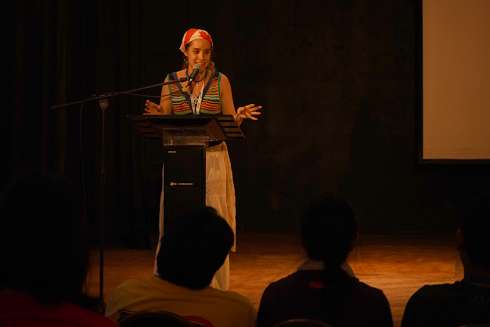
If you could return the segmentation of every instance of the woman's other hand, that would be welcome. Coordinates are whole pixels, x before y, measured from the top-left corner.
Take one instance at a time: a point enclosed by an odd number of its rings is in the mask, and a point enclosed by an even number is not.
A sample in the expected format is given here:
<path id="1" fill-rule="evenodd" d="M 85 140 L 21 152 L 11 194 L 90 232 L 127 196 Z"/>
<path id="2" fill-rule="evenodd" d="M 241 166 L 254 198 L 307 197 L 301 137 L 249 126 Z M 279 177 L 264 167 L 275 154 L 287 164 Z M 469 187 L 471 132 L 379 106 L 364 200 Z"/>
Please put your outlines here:
<path id="1" fill-rule="evenodd" d="M 146 100 L 145 103 L 145 110 L 144 114 L 161 114 L 163 113 L 160 105 L 157 104 L 149 100 Z"/>
<path id="2" fill-rule="evenodd" d="M 261 112 L 262 106 L 253 104 L 249 104 L 245 106 L 243 106 L 238 108 L 236 113 L 235 118 L 236 121 L 240 121 L 244 119 L 258 120 L 258 117 L 255 117 L 261 115 Z"/>

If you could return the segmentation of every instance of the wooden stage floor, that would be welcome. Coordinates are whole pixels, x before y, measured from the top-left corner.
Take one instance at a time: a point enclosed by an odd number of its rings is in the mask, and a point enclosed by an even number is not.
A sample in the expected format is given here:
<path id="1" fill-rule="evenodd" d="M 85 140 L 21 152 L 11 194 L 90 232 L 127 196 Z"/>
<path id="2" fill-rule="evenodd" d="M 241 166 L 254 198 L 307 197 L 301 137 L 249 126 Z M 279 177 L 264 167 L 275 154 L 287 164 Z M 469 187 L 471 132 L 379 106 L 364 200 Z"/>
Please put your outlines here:
<path id="1" fill-rule="evenodd" d="M 361 237 L 356 248 L 350 256 L 349 263 L 360 280 L 384 291 L 391 305 L 395 326 L 399 326 L 404 307 L 410 295 L 424 284 L 451 282 L 461 278 L 463 273 L 455 247 L 455 238 L 446 236 L 392 236 L 368 235 Z M 239 234 L 237 242 L 237 252 L 231 255 L 231 289 L 248 297 L 257 307 L 263 290 L 267 284 L 292 272 L 303 262 L 304 256 L 297 238 L 291 235 Z M 126 279 L 149 276 L 152 272 L 153 253 L 149 250 L 109 249 L 105 252 L 104 277 L 104 293 L 106 298 L 113 288 Z M 97 258 L 95 258 L 89 275 L 88 288 L 91 294 L 97 295 L 99 288 Z"/>

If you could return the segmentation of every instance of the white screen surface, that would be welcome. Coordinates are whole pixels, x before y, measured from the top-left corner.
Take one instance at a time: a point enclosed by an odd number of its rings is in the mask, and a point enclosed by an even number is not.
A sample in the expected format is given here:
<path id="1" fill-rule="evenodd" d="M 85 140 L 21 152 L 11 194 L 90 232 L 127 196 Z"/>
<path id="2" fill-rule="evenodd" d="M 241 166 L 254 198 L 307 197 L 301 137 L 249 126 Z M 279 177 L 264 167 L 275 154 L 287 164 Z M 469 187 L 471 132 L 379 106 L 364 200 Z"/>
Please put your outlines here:
<path id="1" fill-rule="evenodd" d="M 490 0 L 422 0 L 423 48 L 422 58 L 423 62 L 423 102 L 422 159 L 481 159 L 486 160 L 490 159 Z"/>

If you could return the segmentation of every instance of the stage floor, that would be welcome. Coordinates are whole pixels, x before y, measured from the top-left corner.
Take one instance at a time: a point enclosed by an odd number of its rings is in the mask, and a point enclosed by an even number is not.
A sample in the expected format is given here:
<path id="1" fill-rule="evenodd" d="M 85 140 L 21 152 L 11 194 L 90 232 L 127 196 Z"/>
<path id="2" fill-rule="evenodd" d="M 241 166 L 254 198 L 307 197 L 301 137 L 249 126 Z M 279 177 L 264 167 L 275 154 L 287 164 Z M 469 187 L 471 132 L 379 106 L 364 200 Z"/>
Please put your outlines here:
<path id="1" fill-rule="evenodd" d="M 410 295 L 424 284 L 451 282 L 461 278 L 463 273 L 456 250 L 455 238 L 446 236 L 396 236 L 367 235 L 361 237 L 356 248 L 349 258 L 349 263 L 360 280 L 384 291 L 391 305 L 395 326 L 399 326 L 404 307 Z M 237 252 L 231 254 L 231 290 L 238 292 L 247 297 L 257 306 L 263 291 L 267 284 L 292 272 L 303 262 L 304 256 L 297 237 L 292 235 L 258 234 L 238 234 Z M 149 250 L 107 249 L 104 253 L 104 294 L 106 299 L 113 288 L 128 278 L 146 277 L 153 273 L 153 252 Z M 95 255 L 89 278 L 88 287 L 91 294 L 98 295 L 98 257 Z"/>

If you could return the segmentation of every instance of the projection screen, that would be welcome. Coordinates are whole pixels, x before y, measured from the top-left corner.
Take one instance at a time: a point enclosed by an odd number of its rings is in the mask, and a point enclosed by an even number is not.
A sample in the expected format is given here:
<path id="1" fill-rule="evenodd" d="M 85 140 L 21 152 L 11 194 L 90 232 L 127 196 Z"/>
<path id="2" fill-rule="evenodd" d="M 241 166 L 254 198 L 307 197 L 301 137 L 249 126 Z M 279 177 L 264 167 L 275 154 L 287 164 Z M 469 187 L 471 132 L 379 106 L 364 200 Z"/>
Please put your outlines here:
<path id="1" fill-rule="evenodd" d="M 421 103 L 422 109 L 421 152 L 422 160 L 481 160 L 485 162 L 490 160 L 490 0 L 421 0 L 422 40 L 422 99 Z"/>

